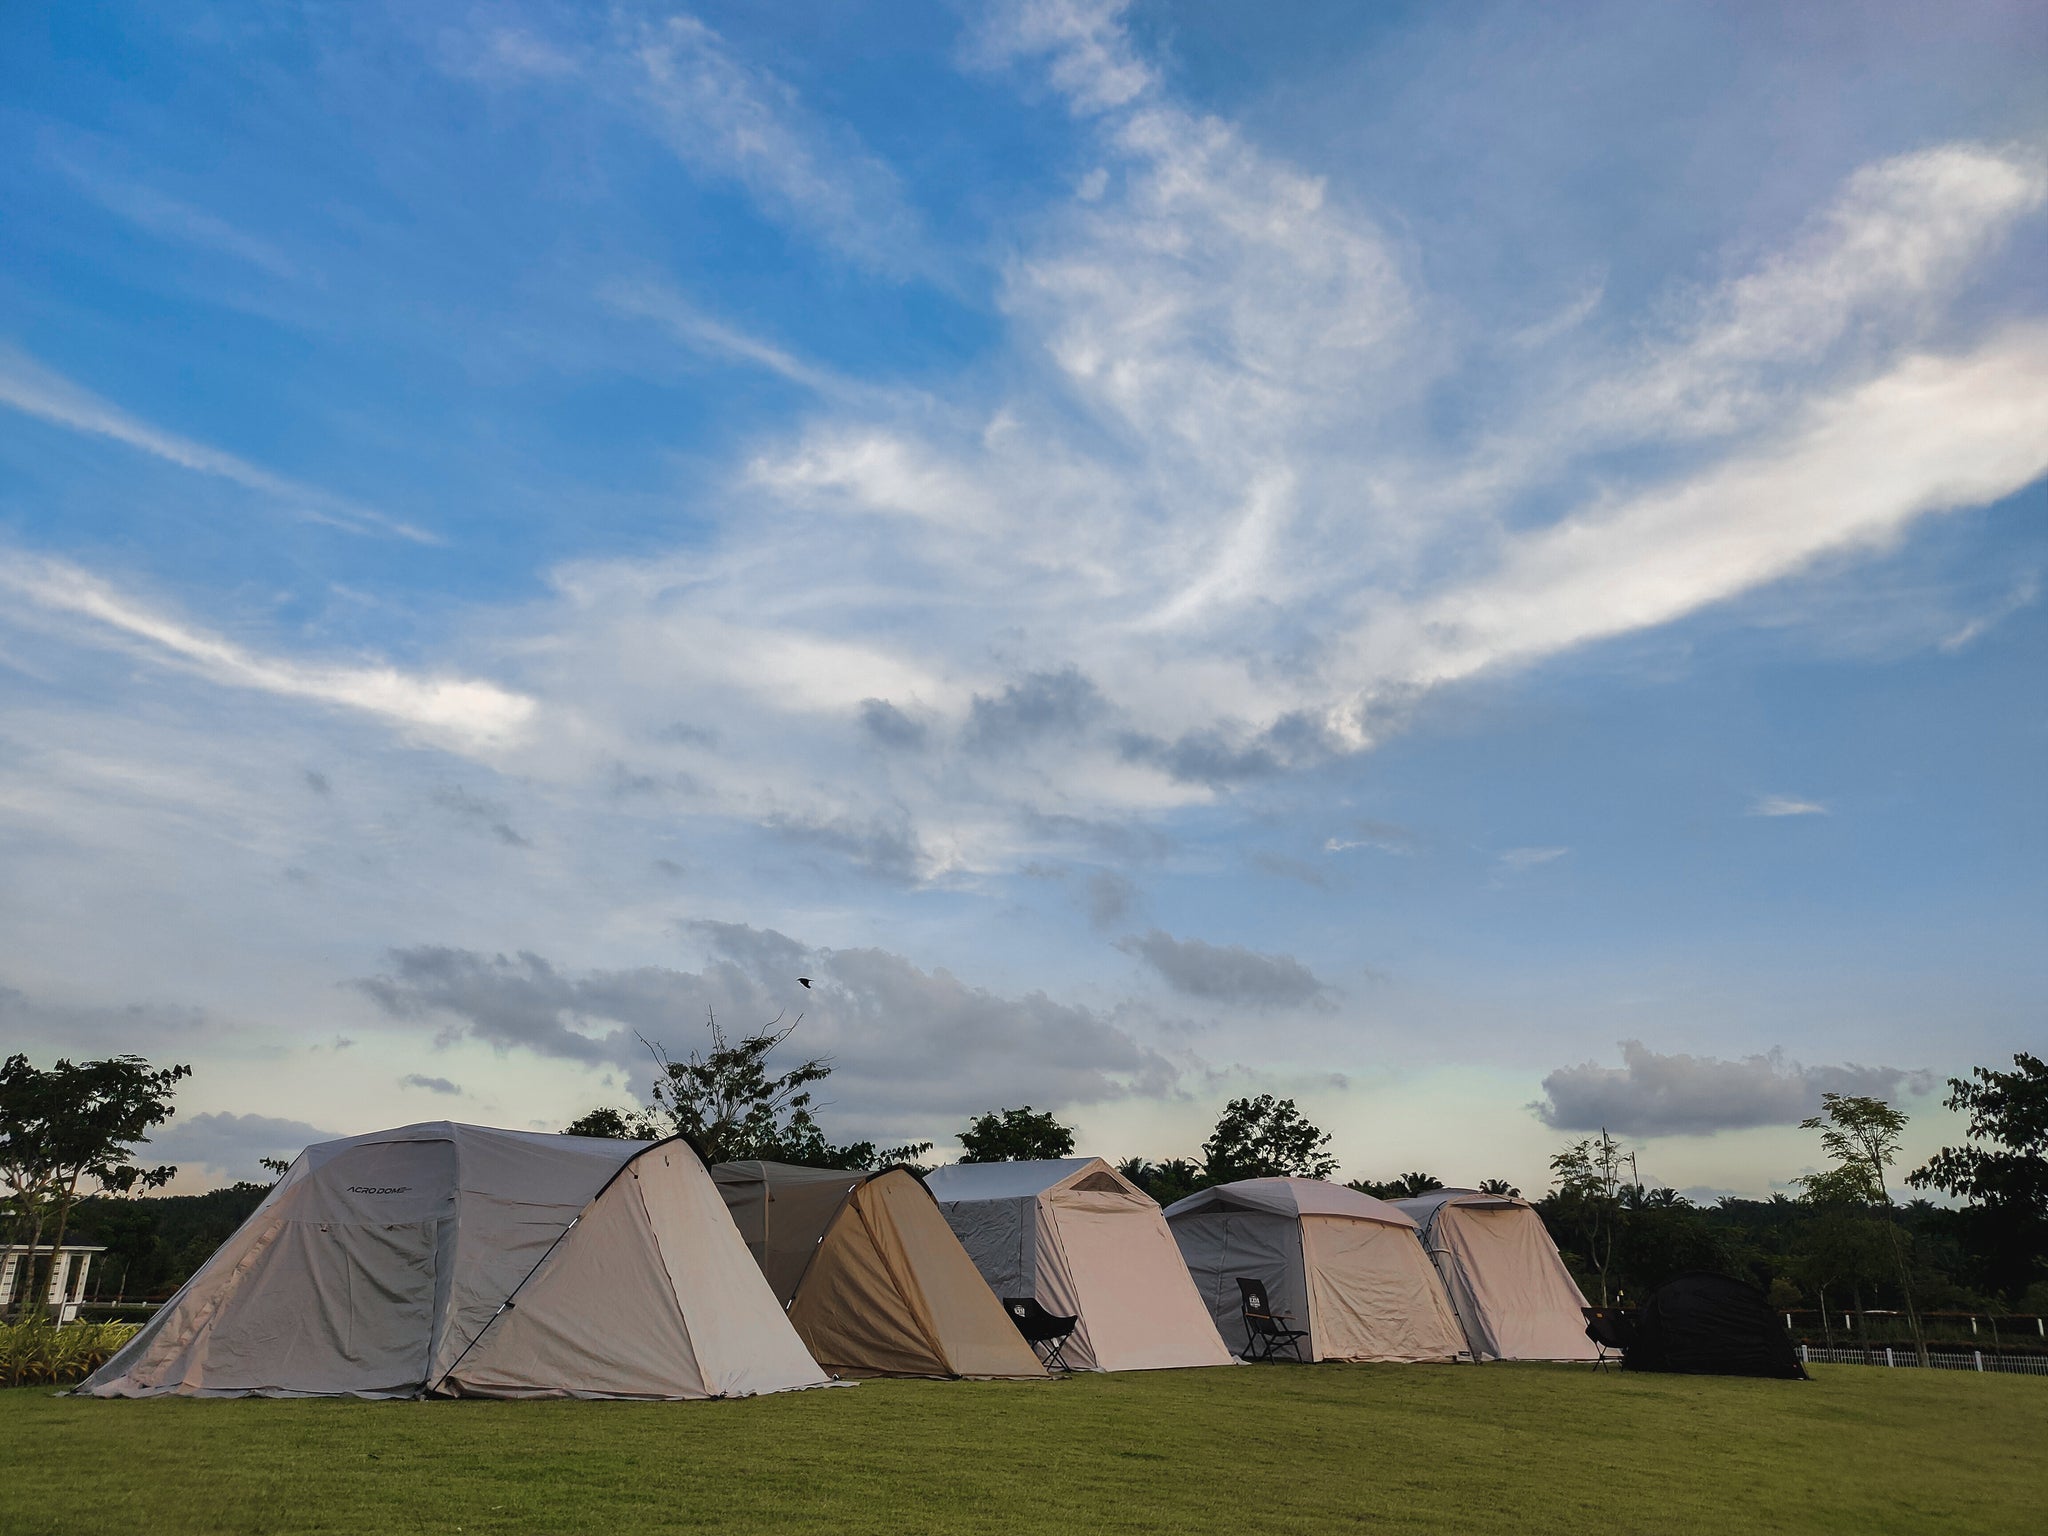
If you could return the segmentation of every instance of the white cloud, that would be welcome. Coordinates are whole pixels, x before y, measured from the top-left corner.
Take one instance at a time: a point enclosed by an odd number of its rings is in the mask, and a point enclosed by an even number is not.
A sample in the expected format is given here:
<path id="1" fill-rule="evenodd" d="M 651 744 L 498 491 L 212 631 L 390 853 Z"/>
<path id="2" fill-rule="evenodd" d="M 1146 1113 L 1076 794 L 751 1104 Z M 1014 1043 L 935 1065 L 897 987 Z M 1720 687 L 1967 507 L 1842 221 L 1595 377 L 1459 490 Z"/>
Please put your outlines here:
<path id="1" fill-rule="evenodd" d="M 1548 323 L 1544 344 L 1488 350 L 1483 365 L 1520 370 L 1497 413 L 1459 438 L 1426 426 L 1443 380 L 1473 364 L 1402 223 L 1178 100 L 1108 4 L 1023 3 L 992 10 L 974 44 L 981 63 L 1039 72 L 1074 118 L 1077 194 L 1012 231 L 998 295 L 1008 346 L 941 390 L 871 389 L 703 311 L 656 280 L 606 288 L 611 306 L 656 321 L 690 349 L 787 378 L 816 397 L 787 433 L 754 438 L 696 504 L 716 532 L 682 549 L 559 567 L 547 599 L 489 618 L 510 671 L 504 683 L 266 657 L 105 592 L 38 577 L 39 598 L 219 682 L 368 711 L 447 740 L 494 744 L 496 765 L 551 785 L 647 782 L 694 814 L 732 817 L 893 880 L 965 878 L 1051 855 L 1082 856 L 1109 826 L 1212 800 L 1386 738 L 1426 694 L 1671 622 L 1900 540 L 1920 519 L 2005 498 L 2048 470 L 2048 327 L 1968 306 L 1970 274 L 2044 198 L 2038 156 L 1978 145 L 1940 145 L 1856 171 L 1781 248 L 1733 264 L 1726 279 L 1645 306 L 1662 320 L 1613 348 L 1614 296 L 1595 282 Z M 497 50 L 499 72 L 631 91 L 695 167 L 737 180 L 777 216 L 893 273 L 918 265 L 916 223 L 892 171 L 702 24 L 683 16 L 579 44 Z M 1062 677 L 1086 684 L 1054 731 L 1000 729 Z M 1324 851 L 1387 843 L 1337 830 Z"/>
<path id="2" fill-rule="evenodd" d="M 308 663 L 261 655 L 225 638 L 156 611 L 69 562 L 0 550 L 0 586 L 46 614 L 86 620 L 77 633 L 94 643 L 120 643 L 157 662 L 195 673 L 219 684 L 361 711 L 458 750 L 479 751 L 506 747 L 521 738 L 536 713 L 535 700 L 489 682 L 449 675 L 411 673 L 387 664 Z"/>
<path id="3" fill-rule="evenodd" d="M 1496 668 L 1532 662 L 1595 641 L 1663 624 L 1801 571 L 1825 554 L 1884 548 L 1918 516 L 1991 503 L 2022 489 L 2048 470 L 2048 327 L 2014 323 L 1962 356 L 1911 355 L 1872 381 L 1812 402 L 1784 436 L 1662 487 L 1575 514 L 1503 545 L 1494 573 L 1371 621 L 1351 638 L 1345 670 L 1358 686 L 1358 706 L 1340 721 L 1352 741 L 1370 742 L 1372 707 Z"/>
<path id="4" fill-rule="evenodd" d="M 1700 298 L 1693 325 L 1673 340 L 1653 345 L 1645 361 L 1590 391 L 1580 407 L 1588 428 L 1682 435 L 1722 433 L 1754 421 L 1782 399 L 1785 372 L 1825 357 L 1873 323 L 1892 334 L 1916 332 L 1937 314 L 1968 269 L 2002 241 L 2016 220 L 2039 210 L 2048 194 L 2048 175 L 2040 160 L 1957 143 L 1903 155 L 1860 168 L 1789 249 Z"/>
<path id="5" fill-rule="evenodd" d="M 219 252 L 284 280 L 299 276 L 296 264 L 272 243 L 239 228 L 224 219 L 142 183 L 118 176 L 71 153 L 52 151 L 46 158 L 78 185 L 81 190 L 107 210 L 160 237 Z"/>
<path id="6" fill-rule="evenodd" d="M 1532 846 L 1508 849 L 1499 854 L 1497 862 L 1506 872 L 1519 873 L 1553 862 L 1567 855 L 1570 851 L 1569 847 L 1553 846 Z"/>
<path id="7" fill-rule="evenodd" d="M 910 276 L 929 266 L 921 224 L 895 171 L 865 148 L 849 130 L 811 111 L 794 88 L 770 71 L 739 59 L 719 35 L 694 17 L 679 15 L 643 24 L 624 41 L 638 73 L 637 91 L 674 154 L 701 172 L 737 180 L 766 212 L 879 272 Z"/>
<path id="8" fill-rule="evenodd" d="M 866 387 L 817 366 L 710 315 L 662 283 L 617 281 L 603 286 L 598 297 L 620 314 L 653 320 L 692 350 L 769 372 L 821 395 L 852 399 L 874 393 Z"/>
<path id="9" fill-rule="evenodd" d="M 1938 647 L 1944 653 L 1953 654 L 1966 649 L 1984 634 L 2007 619 L 2031 606 L 2039 597 L 2040 581 L 2038 574 L 2030 573 L 2017 582 L 2005 598 L 1939 640 Z"/>
<path id="10" fill-rule="evenodd" d="M 694 776 L 718 806 L 777 828 L 833 829 L 850 853 L 885 831 L 927 877 L 1019 863 L 1047 851 L 1046 828 L 1153 813 L 1383 739 L 1428 692 L 1679 619 L 1843 556 L 1884 548 L 1924 516 L 2007 497 L 2048 470 L 2048 329 L 2025 321 L 1990 322 L 1962 343 L 1931 345 L 1973 265 L 2042 200 L 2032 158 L 1953 145 L 1865 168 L 1788 245 L 1679 306 L 1687 318 L 1578 381 L 1578 403 L 1510 422 L 1502 442 L 1542 441 L 1470 472 L 1457 452 L 1419 448 L 1409 415 L 1451 360 L 1425 324 L 1433 302 L 1375 219 L 1218 121 L 1180 107 L 1133 50 L 1112 6 L 1025 5 L 997 13 L 981 57 L 1041 62 L 1074 108 L 1104 173 L 1021 242 L 1001 293 L 1018 359 L 995 398 L 853 397 L 837 379 L 646 290 L 634 301 L 667 315 L 688 341 L 814 388 L 824 411 L 740 465 L 719 546 L 669 562 L 586 563 L 561 576 L 562 603 L 531 618 L 552 639 L 529 684 L 540 697 L 571 696 L 610 758 L 655 754 Z M 998 754 L 984 748 L 987 701 L 1071 670 L 1091 689 L 1088 719 Z M 647 740 L 650 723 L 719 718 L 717 760 Z M 1561 495 L 1561 472 L 1620 443 L 1641 450 L 1638 466 Z M 846 755 L 877 717 L 915 721 L 917 749 Z M 1500 515 L 1516 497 L 1539 492 L 1565 509 L 1545 520 Z M 1673 458 L 1657 448 L 1681 437 L 1705 440 Z M 558 746 L 548 772 L 579 773 Z"/>
<path id="11" fill-rule="evenodd" d="M 441 544 L 438 536 L 271 472 L 228 453 L 149 425 L 13 349 L 0 344 L 0 404 L 69 430 L 105 438 L 194 472 L 225 480 L 284 504 L 295 516 L 357 533 L 376 533 L 425 544 Z"/>
<path id="12" fill-rule="evenodd" d="M 1830 814 L 1828 807 L 1819 802 L 1792 796 L 1774 794 L 1759 796 L 1751 805 L 1748 815 L 1764 817 L 1798 817 Z"/>

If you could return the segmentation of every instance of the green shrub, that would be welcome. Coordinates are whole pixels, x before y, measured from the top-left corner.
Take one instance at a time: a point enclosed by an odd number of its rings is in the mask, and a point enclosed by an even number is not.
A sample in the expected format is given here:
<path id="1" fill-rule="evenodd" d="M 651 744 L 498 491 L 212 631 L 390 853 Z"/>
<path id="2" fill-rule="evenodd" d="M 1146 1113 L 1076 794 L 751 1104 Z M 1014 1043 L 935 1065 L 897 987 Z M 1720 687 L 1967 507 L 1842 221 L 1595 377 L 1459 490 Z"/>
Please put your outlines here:
<path id="1" fill-rule="evenodd" d="M 0 1325 L 0 1387 L 63 1383 L 83 1378 L 104 1363 L 137 1331 L 137 1325 L 122 1323 L 74 1323 L 60 1327 L 34 1320 Z"/>

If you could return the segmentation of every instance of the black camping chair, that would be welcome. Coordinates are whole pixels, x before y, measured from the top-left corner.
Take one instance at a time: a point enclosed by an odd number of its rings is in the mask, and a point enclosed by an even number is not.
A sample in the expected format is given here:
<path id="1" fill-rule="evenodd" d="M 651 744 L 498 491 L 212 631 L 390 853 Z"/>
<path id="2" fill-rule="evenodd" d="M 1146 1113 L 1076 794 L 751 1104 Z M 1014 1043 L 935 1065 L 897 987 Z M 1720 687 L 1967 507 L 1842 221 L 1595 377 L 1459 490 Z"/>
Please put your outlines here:
<path id="1" fill-rule="evenodd" d="M 1003 1305 L 1024 1338 L 1035 1350 L 1048 1370 L 1071 1372 L 1072 1368 L 1065 1360 L 1062 1351 L 1078 1325 L 1078 1316 L 1057 1316 L 1047 1311 L 1035 1298 L 1004 1298 Z"/>
<path id="2" fill-rule="evenodd" d="M 1581 1309 L 1586 1321 L 1585 1333 L 1599 1351 L 1595 1370 L 1604 1370 L 1609 1362 L 1611 1350 L 1623 1356 L 1637 1344 L 1636 1313 L 1621 1308 L 1589 1306 Z"/>
<path id="3" fill-rule="evenodd" d="M 1270 1309 L 1266 1288 L 1261 1281 L 1239 1277 L 1242 1306 L 1242 1317 L 1247 1336 L 1246 1360 L 1274 1360 L 1281 1348 L 1291 1349 L 1297 1362 L 1306 1363 L 1301 1351 L 1300 1341 L 1308 1336 L 1308 1331 L 1293 1329 L 1287 1325 L 1293 1320 L 1286 1314 L 1276 1313 Z"/>

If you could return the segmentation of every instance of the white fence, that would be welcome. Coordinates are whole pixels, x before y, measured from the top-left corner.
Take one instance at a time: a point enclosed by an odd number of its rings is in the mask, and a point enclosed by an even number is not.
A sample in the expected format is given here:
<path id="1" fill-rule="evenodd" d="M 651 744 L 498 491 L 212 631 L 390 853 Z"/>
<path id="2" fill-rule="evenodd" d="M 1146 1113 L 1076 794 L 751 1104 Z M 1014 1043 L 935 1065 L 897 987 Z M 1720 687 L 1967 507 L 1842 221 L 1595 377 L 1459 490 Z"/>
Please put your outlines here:
<path id="1" fill-rule="evenodd" d="M 2048 1357 L 1990 1354 L 1979 1351 L 1959 1352 L 1929 1351 L 1929 1366 L 1937 1369 L 2048 1375 Z M 1799 1354 L 1804 1363 L 1854 1364 L 1897 1368 L 1920 1367 L 1918 1357 L 1912 1349 L 1831 1349 L 1801 1345 Z"/>

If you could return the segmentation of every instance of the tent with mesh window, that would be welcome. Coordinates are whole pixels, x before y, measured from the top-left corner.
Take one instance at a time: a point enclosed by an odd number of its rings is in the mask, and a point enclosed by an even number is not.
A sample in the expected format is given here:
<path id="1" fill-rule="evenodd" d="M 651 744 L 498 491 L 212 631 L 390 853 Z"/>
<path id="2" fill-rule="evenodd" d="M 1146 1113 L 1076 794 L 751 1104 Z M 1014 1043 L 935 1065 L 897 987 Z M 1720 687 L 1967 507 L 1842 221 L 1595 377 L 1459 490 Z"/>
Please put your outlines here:
<path id="1" fill-rule="evenodd" d="M 1299 1178 L 1258 1178 L 1205 1188 L 1165 1209 L 1167 1222 L 1213 1320 L 1227 1341 L 1245 1337 L 1241 1280 L 1255 1281 L 1271 1309 L 1307 1335 L 1300 1343 L 1305 1359 L 1397 1362 L 1452 1361 L 1465 1351 L 1465 1340 L 1411 1218 L 1388 1203 L 1327 1181 Z"/>
<path id="2" fill-rule="evenodd" d="M 304 1151 L 248 1220 L 122 1350 L 76 1390 L 92 1396 L 424 1396 L 687 1398 L 739 1396 L 829 1384 L 794 1332 L 740 1238 L 701 1160 L 685 1141 L 632 1142 L 499 1130 L 438 1121 L 324 1143 Z"/>
<path id="3" fill-rule="evenodd" d="M 951 1165 L 935 1170 L 925 1181 L 951 1227 L 991 1289 L 1002 1299 L 1032 1298 L 1054 1316 L 1079 1317 L 1064 1357 L 1077 1369 L 1111 1371 L 1234 1364 L 1197 1290 L 1156 1202 L 1098 1157 Z"/>
<path id="4" fill-rule="evenodd" d="M 762 1161 L 717 1164 L 712 1175 L 743 1239 L 803 1342 L 823 1369 L 841 1376 L 1045 1377 L 1045 1371 L 963 1249 L 933 1199 L 914 1174 L 900 1167 L 879 1172 L 826 1170 Z"/>
<path id="5" fill-rule="evenodd" d="M 1586 1335 L 1585 1298 L 1562 1261 L 1538 1211 L 1524 1199 L 1466 1189 L 1440 1188 L 1418 1197 L 1390 1202 L 1416 1222 L 1424 1248 L 1435 1263 L 1474 1360 L 1593 1361 L 1599 1350 Z"/>

